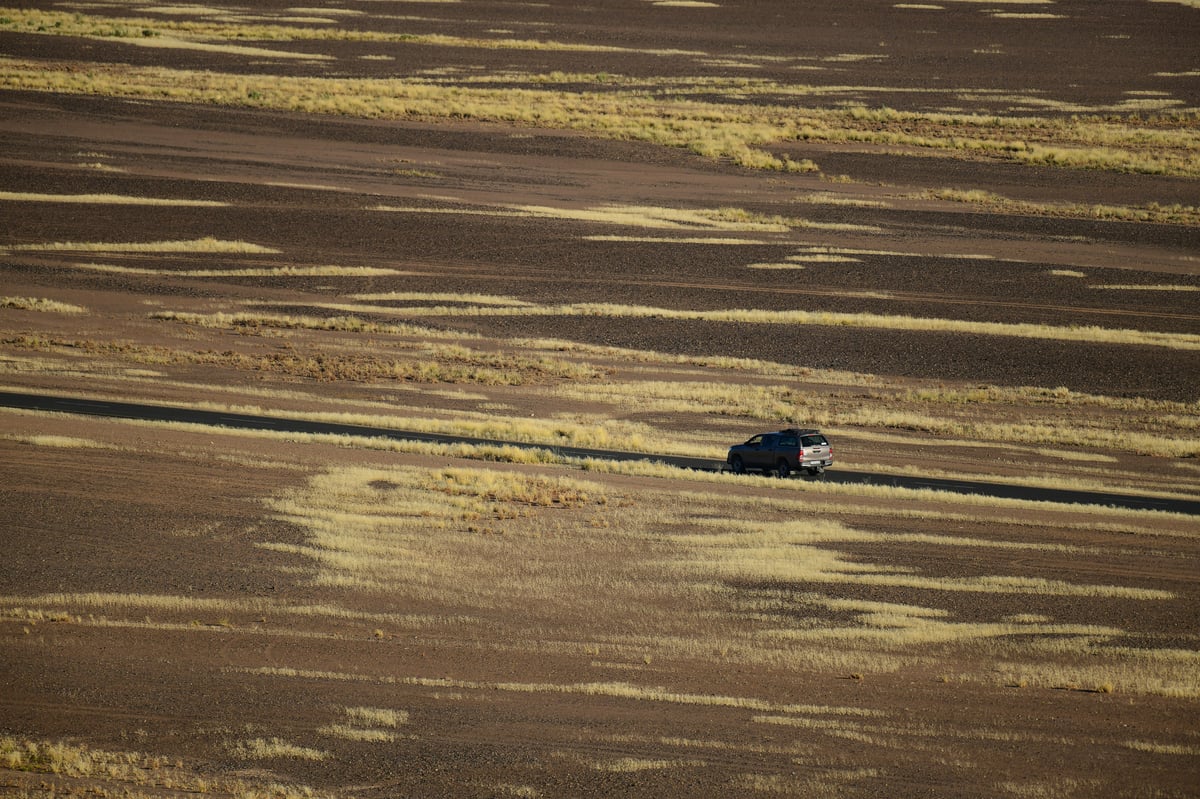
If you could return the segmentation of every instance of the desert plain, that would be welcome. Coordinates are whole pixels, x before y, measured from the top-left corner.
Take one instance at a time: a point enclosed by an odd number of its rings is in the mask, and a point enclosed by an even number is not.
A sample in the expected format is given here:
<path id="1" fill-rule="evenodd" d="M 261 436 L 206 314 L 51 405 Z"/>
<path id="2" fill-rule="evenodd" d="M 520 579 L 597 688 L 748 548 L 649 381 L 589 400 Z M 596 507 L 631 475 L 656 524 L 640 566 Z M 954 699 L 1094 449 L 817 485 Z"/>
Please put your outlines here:
<path id="1" fill-rule="evenodd" d="M 0 795 L 16 797 L 1095 797 L 1200 796 L 1200 526 L 1197 515 L 1153 506 L 1200 501 L 1200 14 L 1196 2 L 1020 0 L 922 2 L 349 0 L 316 4 L 41 0 L 0 9 L 0 391 L 447 434 L 448 444 L 0 408 Z M 785 425 L 822 429 L 848 482 L 683 470 L 658 460 L 671 454 L 722 463 L 727 446 Z M 1079 501 L 1006 499 L 988 486 L 1058 487 Z M 887 474 L 960 482 L 972 490 L 941 491 L 889 485 Z M 569 447 L 644 453 L 643 462 L 569 457 Z M 1088 501 L 1099 493 L 1137 498 L 1140 508 Z"/>

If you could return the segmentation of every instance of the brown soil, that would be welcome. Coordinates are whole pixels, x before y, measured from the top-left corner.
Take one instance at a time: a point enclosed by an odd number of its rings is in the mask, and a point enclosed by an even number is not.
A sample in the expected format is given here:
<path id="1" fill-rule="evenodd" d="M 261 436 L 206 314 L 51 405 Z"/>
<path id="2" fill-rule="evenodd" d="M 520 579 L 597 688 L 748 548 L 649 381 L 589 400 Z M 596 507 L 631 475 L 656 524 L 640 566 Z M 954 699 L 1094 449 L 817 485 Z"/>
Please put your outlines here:
<path id="1" fill-rule="evenodd" d="M 781 521 L 773 500 L 811 497 L 823 518 L 899 538 L 836 544 L 847 562 L 951 581 L 996 575 L 1164 592 L 1155 599 L 950 590 L 879 584 L 728 579 L 713 593 L 646 586 L 613 617 L 611 596 L 562 596 L 503 607 L 444 600 L 446 585 L 419 592 L 420 574 L 393 593 L 317 583 L 311 531 L 267 504 L 336 469 L 481 467 L 477 460 L 77 417 L 0 412 L 0 734 L 178 760 L 177 784 L 152 772 L 144 796 L 183 795 L 198 779 L 309 786 L 333 796 L 1190 796 L 1200 780 L 1196 693 L 1200 584 L 1195 519 L 1054 508 L 977 507 L 955 498 L 807 495 L 768 483 L 588 474 L 562 466 L 491 465 L 496 469 L 597 481 L 611 499 L 605 509 L 541 508 L 430 535 L 510 537 L 514 573 L 576 569 L 584 586 L 611 572 L 615 586 L 668 558 L 666 538 L 645 543 L 633 510 L 689 505 L 767 525 Z M 344 353 L 397 357 L 423 345 L 419 336 L 201 328 L 149 318 L 153 310 L 334 315 L 358 293 L 498 294 L 540 304 L 611 303 L 678 309 L 795 309 L 1200 333 L 1195 292 L 1099 290 L 1108 283 L 1200 287 L 1197 227 L 988 212 L 969 204 L 917 199 L 927 189 L 983 189 L 1018 200 L 1120 205 L 1197 204 L 1195 179 L 1054 169 L 856 146 L 780 145 L 772 151 L 815 160 L 825 175 L 761 173 L 651 145 L 471 122 L 364 120 L 118 99 L 0 91 L 0 187 L 14 192 L 186 198 L 226 203 L 216 208 L 1 201 L 0 248 L 57 242 L 241 241 L 277 249 L 279 254 L 0 251 L 0 297 L 45 297 L 88 309 L 78 316 L 0 307 L 0 389 L 123 399 L 436 418 L 467 414 L 636 422 L 714 451 L 778 420 L 587 402 L 555 394 L 562 378 L 534 376 L 516 387 L 319 376 L 271 367 L 283 357 Z M 1062 103 L 1116 104 L 1133 92 L 1166 92 L 1194 108 L 1200 99 L 1192 64 L 1200 11 L 1175 3 L 1063 3 L 1047 7 L 1066 20 L 999 18 L 965 2 L 930 11 L 856 2 L 722 4 L 718 7 L 424 4 L 353 19 L 379 29 L 606 44 L 671 54 L 609 54 L 324 42 L 286 44 L 336 56 L 321 65 L 0 32 L 7 56 L 247 72 L 400 76 L 443 69 L 467 75 L 552 71 L 661 77 L 729 74 L 712 56 L 769 55 L 753 76 L 795 82 L 797 62 L 816 85 L 853 87 L 833 100 L 917 110 L 945 107 L 946 98 L 903 90 L 942 87 L 1043 95 Z M 1195 430 L 1196 350 L 837 327 L 561 316 L 448 315 L 407 318 L 503 354 L 546 354 L 518 338 L 538 337 L 684 356 L 726 356 L 877 375 L 889 389 L 752 377 L 739 370 L 562 351 L 603 371 L 594 383 L 646 380 L 776 383 L 837 403 L 885 408 L 907 388 L 1038 387 L 1177 404 L 1172 429 Z M 869 464 L 1028 480 L 1098 478 L 1093 455 L 1125 489 L 1196 497 L 1196 461 L 1072 447 L 1023 453 L 1021 441 L 954 447 L 927 434 L 882 427 L 847 430 L 835 443 L 840 465 Z M 377 205 L 464 211 L 615 205 L 734 209 L 825 224 L 879 226 L 883 233 L 805 228 L 770 234 L 666 231 L 514 215 L 378 212 Z M 870 626 L 864 615 L 814 598 L 928 608 L 963 626 L 1035 617 L 1097 631 L 894 644 L 785 637 L 801 631 Z M 35 796 L 123 790 L 129 780 L 9 770 L 0 755 L 0 795 Z M 330 734 L 351 707 L 407 711 L 388 743 Z M 187 271 L 323 266 L 394 268 L 398 275 L 194 277 Z M 817 246 L 895 252 L 783 271 L 747 269 Z M 238 743 L 276 739 L 326 752 L 324 760 L 249 757 Z M 1033 404 L 956 410 L 964 420 L 1017 425 L 1044 408 Z M 1056 421 L 1099 429 L 1130 416 L 1084 404 L 1062 408 Z M 753 237 L 745 246 L 601 239 L 596 237 Z M 918 535 L 983 538 L 1009 547 L 914 545 Z M 342 615 L 271 615 L 272 605 L 340 607 Z M 1009 114 L 1006 101 L 979 92 L 969 110 Z M 813 192 L 887 206 L 803 203 Z M 175 607 L 121 602 L 118 595 L 180 599 Z M 154 270 L 150 275 L 84 269 L 86 263 Z M 405 315 L 359 313 L 364 320 L 394 325 Z M 714 532 L 694 517 L 687 532 Z"/>

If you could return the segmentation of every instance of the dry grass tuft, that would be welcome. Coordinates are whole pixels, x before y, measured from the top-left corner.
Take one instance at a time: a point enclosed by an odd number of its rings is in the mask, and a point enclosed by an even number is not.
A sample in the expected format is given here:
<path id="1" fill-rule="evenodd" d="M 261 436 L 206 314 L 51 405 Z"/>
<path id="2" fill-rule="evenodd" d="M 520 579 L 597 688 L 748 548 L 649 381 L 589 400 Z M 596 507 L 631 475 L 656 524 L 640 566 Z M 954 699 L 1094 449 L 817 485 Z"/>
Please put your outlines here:
<path id="1" fill-rule="evenodd" d="M 322 727 L 318 730 L 321 734 L 346 740 L 368 743 L 389 743 L 396 740 L 396 735 L 386 730 L 357 727 L 345 724 L 330 724 Z"/>
<path id="2" fill-rule="evenodd" d="M 1088 286 L 1092 289 L 1120 291 L 1152 291 L 1175 292 L 1200 292 L 1200 286 L 1196 285 L 1162 284 L 1099 284 Z"/>
<path id="3" fill-rule="evenodd" d="M 1155 203 L 1140 207 L 1054 203 L 1043 203 L 1016 200 L 982 190 L 967 191 L 954 189 L 930 190 L 918 196 L 981 205 L 993 211 L 1014 214 L 1174 224 L 1193 226 L 1200 226 L 1200 208 L 1178 204 L 1166 205 Z"/>
<path id="4" fill-rule="evenodd" d="M 209 253 L 232 254 L 278 254 L 280 250 L 245 242 L 220 240 L 213 237 L 192 240 L 120 243 L 89 242 L 62 242 L 39 244 L 10 245 L 0 248 L 0 252 L 35 251 L 77 251 L 100 252 L 163 253 Z"/>
<path id="5" fill-rule="evenodd" d="M 136 267 L 91 263 L 74 264 L 79 269 L 105 273 L 145 275 L 172 277 L 220 278 L 263 277 L 366 277 L 407 274 L 403 270 L 381 267 L 352 267 L 331 265 L 309 266 L 288 266 L 264 268 L 206 269 L 189 269 L 179 270 Z"/>
<path id="6" fill-rule="evenodd" d="M 0 439 L 20 441 L 34 445 L 41 446 L 68 449 L 118 449 L 115 445 L 84 438 L 50 434 L 36 435 L 22 435 L 0 434 Z"/>
<path id="7" fill-rule="evenodd" d="M 606 371 L 584 364 L 547 356 L 535 357 L 485 351 L 455 344 L 409 345 L 407 358 L 390 358 L 376 350 L 331 352 L 319 347 L 310 352 L 296 349 L 249 354 L 232 350 L 216 351 L 211 350 L 193 351 L 120 342 L 50 339 L 20 335 L 2 342 L 11 347 L 43 351 L 66 350 L 152 365 L 202 364 L 249 372 L 273 373 L 324 381 L 399 381 L 421 384 L 465 384 L 499 386 L 531 385 L 562 379 L 589 381 L 602 377 Z M 238 318 L 217 320 L 216 325 L 247 323 L 248 327 L 258 326 L 421 335 L 421 328 L 373 325 L 349 316 L 324 319 L 289 318 L 282 320 L 260 317 L 244 320 Z M 162 313 L 154 318 L 185 318 Z"/>
<path id="8" fill-rule="evenodd" d="M 216 777 L 184 765 L 179 760 L 137 752 L 114 752 L 63 742 L 26 740 L 6 736 L 0 738 L 0 771 L 30 772 L 57 776 L 87 779 L 89 783 L 79 795 L 120 796 L 129 799 L 161 799 L 167 792 L 251 798 L 268 796 L 274 799 L 334 799 L 331 795 L 316 791 L 306 786 L 285 785 L 274 782 L 256 781 L 249 775 L 240 778 Z M 29 795 L 76 796 L 68 784 L 45 782 L 41 791 Z M 24 798 L 25 792 L 16 792 L 7 795 Z"/>
<path id="9" fill-rule="evenodd" d="M 645 318 L 771 325 L 803 325 L 913 331 L 945 332 L 1072 342 L 1102 343 L 1139 346 L 1154 346 L 1184 350 L 1200 350 L 1200 335 L 1188 333 L 1170 333 L 1089 326 L 1061 326 L 1044 324 L 985 322 L 946 318 L 904 316 L 870 313 L 818 312 L 799 310 L 777 311 L 749 309 L 694 310 L 606 303 L 580 303 L 561 305 L 508 304 L 496 303 L 489 306 L 454 307 L 417 305 L 405 307 L 373 306 L 371 311 L 406 316 L 441 316 L 454 314 L 480 316 L 561 316 L 619 318 Z"/>
<path id="10" fill-rule="evenodd" d="M 348 718 L 355 723 L 378 727 L 394 728 L 407 723 L 409 719 L 408 711 L 381 708 L 359 707 L 349 707 L 344 710 Z"/>
<path id="11" fill-rule="evenodd" d="M 268 739 L 258 738 L 241 742 L 231 747 L 231 752 L 239 758 L 254 760 L 277 759 L 297 759 L 311 761 L 321 761 L 329 758 L 329 753 L 308 747 L 300 746 L 275 737 Z"/>
<path id="12" fill-rule="evenodd" d="M 217 207 L 228 206 L 227 202 L 166 198 L 154 198 L 108 194 L 56 194 L 0 191 L 0 201 L 61 203 L 80 204 L 170 206 L 195 207 Z"/>
<path id="13" fill-rule="evenodd" d="M 3 296 L 0 299 L 0 308 L 10 308 L 43 312 L 70 314 L 79 314 L 88 312 L 84 307 L 43 298 Z"/>
<path id="14" fill-rule="evenodd" d="M 248 312 L 203 314 L 186 312 L 160 311 L 149 314 L 151 319 L 180 322 L 186 324 L 209 328 L 250 330 L 265 329 L 282 329 L 315 330 L 438 337 L 455 337 L 453 333 L 439 335 L 433 329 L 414 325 L 384 324 L 367 321 L 353 315 L 345 316 L 321 317 Z"/>

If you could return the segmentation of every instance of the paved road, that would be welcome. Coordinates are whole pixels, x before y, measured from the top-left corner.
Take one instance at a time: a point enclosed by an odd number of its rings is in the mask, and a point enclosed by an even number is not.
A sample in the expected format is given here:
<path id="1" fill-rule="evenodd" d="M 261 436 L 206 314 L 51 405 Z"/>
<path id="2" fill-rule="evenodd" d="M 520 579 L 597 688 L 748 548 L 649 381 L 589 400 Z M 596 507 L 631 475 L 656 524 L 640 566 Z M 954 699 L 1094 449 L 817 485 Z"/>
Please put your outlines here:
<path id="1" fill-rule="evenodd" d="M 685 469 L 719 471 L 723 465 L 720 461 L 700 458 L 543 445 L 356 425 L 191 409 L 168 406 L 84 399 L 0 391 L 0 407 L 157 421 L 178 422 L 234 428 L 299 433 L 374 437 L 405 441 L 508 445 L 517 447 L 550 449 L 563 456 L 621 461 L 654 461 Z M 959 493 L 1028 500 L 1159 510 L 1200 516 L 1200 501 L 1194 500 L 1148 497 L 1128 494 L 1071 490 L 852 471 L 835 469 L 816 479 L 843 484 L 866 484 L 929 489 Z"/>

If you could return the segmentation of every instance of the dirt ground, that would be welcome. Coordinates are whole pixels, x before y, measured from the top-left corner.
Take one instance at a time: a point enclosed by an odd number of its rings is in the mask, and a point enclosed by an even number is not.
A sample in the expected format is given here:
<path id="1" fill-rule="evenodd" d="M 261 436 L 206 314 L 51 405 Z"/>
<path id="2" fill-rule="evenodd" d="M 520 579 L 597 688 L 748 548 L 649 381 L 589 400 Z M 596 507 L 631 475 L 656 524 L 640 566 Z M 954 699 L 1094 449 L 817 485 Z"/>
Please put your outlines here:
<path id="1" fill-rule="evenodd" d="M 0 795 L 440 797 L 707 796 L 1200 796 L 1200 527 L 1193 516 L 744 477 L 605 468 L 487 453 L 0 409 Z M 713 456 L 759 430 L 824 418 L 839 467 L 1198 499 L 1200 181 L 1193 177 L 1032 165 L 976 153 L 865 142 L 778 141 L 766 149 L 817 164 L 819 172 L 755 170 L 663 145 L 474 119 L 356 117 L 11 88 L 0 82 L 0 389 L 444 429 L 483 437 Z M 1175 101 L 1143 112 L 1148 126 L 1195 127 L 1200 11 L 1184 3 L 902 4 L 866 2 L 630 3 L 367 3 L 300 9 L 277 3 L 225 9 L 240 25 L 334 16 L 346 30 L 602 45 L 611 51 L 343 39 L 253 43 L 328 56 L 319 61 L 13 30 L 0 9 L 0 70 L 21 59 L 83 71 L 119 64 L 243 75 L 410 78 L 529 87 L 531 74 L 579 73 L 578 91 L 614 92 L 613 75 L 651 82 L 744 75 L 820 93 L 749 96 L 743 102 L 1008 116 L 1136 115 L 1146 97 Z M 42 10 L 152 20 L 221 18 L 217 6 L 34 4 Z M 949 329 L 778 319 L 796 311 L 953 321 Z M 1107 220 L 1079 208 L 1191 206 L 1192 222 Z M 1168 336 L 1169 346 L 1060 333 L 1090 327 Z M 955 201 L 947 190 L 991 192 L 1008 205 Z M 205 204 L 134 204 L 131 197 L 199 201 Z M 1059 331 L 1017 336 L 1026 323 Z"/>

